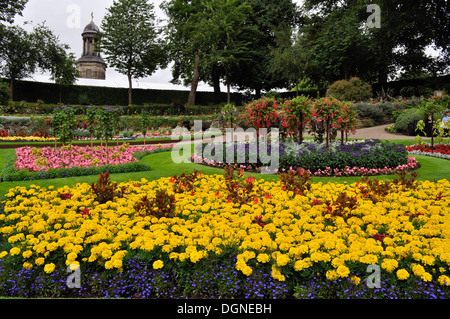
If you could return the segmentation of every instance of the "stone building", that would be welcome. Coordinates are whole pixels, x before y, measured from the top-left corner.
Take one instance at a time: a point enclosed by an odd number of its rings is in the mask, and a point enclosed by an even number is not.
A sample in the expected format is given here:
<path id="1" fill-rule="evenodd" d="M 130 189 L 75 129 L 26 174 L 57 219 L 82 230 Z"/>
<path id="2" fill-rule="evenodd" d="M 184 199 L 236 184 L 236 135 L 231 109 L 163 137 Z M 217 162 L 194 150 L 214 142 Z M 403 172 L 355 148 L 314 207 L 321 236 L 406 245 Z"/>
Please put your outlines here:
<path id="1" fill-rule="evenodd" d="M 96 42 L 98 42 L 100 34 L 99 33 L 100 29 L 93 21 L 93 14 L 91 21 L 84 29 L 82 34 L 83 42 L 83 50 L 81 58 L 77 60 L 77 68 L 79 72 L 81 78 L 94 79 L 98 79 L 105 80 L 106 76 L 106 64 L 101 56 L 100 52 L 96 50 L 95 46 Z"/>

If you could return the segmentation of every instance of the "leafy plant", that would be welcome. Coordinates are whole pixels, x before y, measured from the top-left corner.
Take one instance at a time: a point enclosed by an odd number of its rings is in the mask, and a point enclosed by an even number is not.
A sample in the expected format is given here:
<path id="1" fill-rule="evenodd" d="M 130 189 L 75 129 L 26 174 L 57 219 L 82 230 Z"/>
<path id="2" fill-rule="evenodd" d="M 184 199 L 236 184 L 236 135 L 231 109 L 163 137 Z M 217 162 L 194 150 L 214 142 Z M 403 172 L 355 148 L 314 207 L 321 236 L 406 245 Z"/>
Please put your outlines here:
<path id="1" fill-rule="evenodd" d="M 158 218 L 164 217 L 169 218 L 173 217 L 175 213 L 176 206 L 175 205 L 176 200 L 174 194 L 170 195 L 165 189 L 157 189 L 155 196 L 151 201 L 145 194 L 141 199 L 134 207 L 135 211 L 142 216 L 154 216 Z"/>
<path id="2" fill-rule="evenodd" d="M 370 84 L 364 82 L 357 77 L 354 77 L 349 80 L 340 80 L 335 82 L 328 87 L 326 94 L 328 96 L 332 96 L 340 100 L 353 101 L 357 100 L 361 101 L 370 98 L 372 94 L 372 89 Z"/>
<path id="3" fill-rule="evenodd" d="M 118 184 L 110 180 L 110 174 L 107 172 L 103 174 L 100 174 L 97 182 L 91 184 L 91 190 L 95 197 L 95 200 L 102 204 L 103 204 L 109 201 L 113 201 L 115 197 L 122 197 L 126 189 L 125 187 L 118 188 Z"/>
<path id="4" fill-rule="evenodd" d="M 244 180 L 244 173 L 243 169 L 238 169 L 235 176 L 235 170 L 233 165 L 229 165 L 224 168 L 224 175 L 226 187 L 228 195 L 227 198 L 228 202 L 232 202 L 239 205 L 246 204 L 257 197 L 255 193 L 256 189 L 255 181 L 256 181 L 254 177 L 249 177 Z"/>
<path id="5" fill-rule="evenodd" d="M 173 184 L 173 191 L 177 193 L 181 193 L 189 191 L 193 191 L 194 187 L 194 183 L 202 176 L 202 173 L 197 171 L 198 170 L 194 170 L 194 172 L 190 174 L 186 174 L 185 172 L 181 173 L 178 177 L 178 175 L 173 176 L 170 180 Z"/>
<path id="6" fill-rule="evenodd" d="M 303 196 L 306 190 L 310 191 L 311 187 L 310 181 L 312 181 L 309 173 L 305 170 L 298 168 L 297 171 L 290 170 L 286 173 L 282 173 L 280 177 L 280 184 L 283 185 L 282 189 L 286 191 L 293 191 L 296 195 L 299 194 Z"/>
<path id="7" fill-rule="evenodd" d="M 288 129 L 288 134 L 294 134 L 295 138 L 299 143 L 303 143 L 303 134 L 304 128 L 307 122 L 311 119 L 312 115 L 312 106 L 310 98 L 302 95 L 290 100 L 286 100 L 284 103 L 284 110 L 286 113 L 283 120 L 283 126 Z"/>

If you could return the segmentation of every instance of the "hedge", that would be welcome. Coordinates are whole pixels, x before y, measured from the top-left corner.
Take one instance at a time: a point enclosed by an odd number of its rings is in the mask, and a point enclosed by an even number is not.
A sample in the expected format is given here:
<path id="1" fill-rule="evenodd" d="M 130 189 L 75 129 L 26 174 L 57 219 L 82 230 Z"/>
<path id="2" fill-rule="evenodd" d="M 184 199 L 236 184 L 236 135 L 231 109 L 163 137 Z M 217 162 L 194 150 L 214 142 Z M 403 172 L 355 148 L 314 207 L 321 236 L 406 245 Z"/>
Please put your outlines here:
<path id="1" fill-rule="evenodd" d="M 128 105 L 128 88 L 101 87 L 76 85 L 64 87 L 52 83 L 48 83 L 27 81 L 16 81 L 14 90 L 15 94 L 15 100 L 20 101 L 35 102 L 42 99 L 45 103 L 53 104 L 60 103 L 60 93 L 63 104 L 83 104 L 106 105 Z M 188 99 L 189 91 L 173 90 L 137 89 L 133 89 L 133 104 L 142 105 L 146 103 L 161 104 L 179 104 L 184 105 Z M 215 94 L 214 92 L 197 92 L 196 97 L 196 104 L 203 105 L 210 105 L 226 103 L 227 97 L 226 93 Z M 242 104 L 242 95 L 238 93 L 232 93 L 231 100 L 238 105 Z"/>

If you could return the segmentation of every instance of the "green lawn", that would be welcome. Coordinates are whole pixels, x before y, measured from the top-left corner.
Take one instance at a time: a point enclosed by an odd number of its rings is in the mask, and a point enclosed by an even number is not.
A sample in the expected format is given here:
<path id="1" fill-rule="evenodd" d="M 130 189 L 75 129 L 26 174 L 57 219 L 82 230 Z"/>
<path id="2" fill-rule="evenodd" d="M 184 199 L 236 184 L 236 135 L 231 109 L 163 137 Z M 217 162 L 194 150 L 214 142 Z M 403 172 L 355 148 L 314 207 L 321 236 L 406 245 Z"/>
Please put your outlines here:
<path id="1" fill-rule="evenodd" d="M 148 180 L 155 180 L 164 177 L 169 177 L 184 172 L 188 173 L 197 170 L 205 174 L 222 174 L 224 170 L 191 163 L 185 163 L 177 164 L 173 163 L 171 156 L 171 152 L 164 152 L 150 155 L 141 160 L 151 166 L 151 171 L 131 173 L 113 174 L 110 177 L 117 182 L 124 182 L 138 180 L 145 178 Z M 420 175 L 418 179 L 434 181 L 450 176 L 450 162 L 447 160 L 424 156 L 415 155 L 422 167 L 418 170 Z M 98 178 L 97 174 L 92 176 L 85 176 L 66 178 L 17 182 L 4 182 L 0 183 L 0 197 L 7 193 L 10 188 L 17 186 L 26 186 L 33 185 L 46 186 L 53 185 L 56 187 L 61 187 L 65 185 L 71 186 L 77 183 L 90 183 L 95 182 Z M 361 177 L 314 177 L 312 182 L 320 183 L 334 182 L 347 183 L 352 183 L 358 181 Z M 261 174 L 247 173 L 245 174 L 255 176 L 258 180 L 262 179 L 266 181 L 275 181 L 279 180 L 279 175 L 267 175 Z M 0 167 L 4 168 L 6 156 L 13 153 L 15 149 L 7 149 L 5 150 L 0 150 Z M 388 180 L 394 178 L 394 174 L 384 176 L 375 177 L 382 180 Z M 396 140 L 395 143 L 403 143 L 403 140 Z M 405 140 L 405 144 L 411 140 Z"/>

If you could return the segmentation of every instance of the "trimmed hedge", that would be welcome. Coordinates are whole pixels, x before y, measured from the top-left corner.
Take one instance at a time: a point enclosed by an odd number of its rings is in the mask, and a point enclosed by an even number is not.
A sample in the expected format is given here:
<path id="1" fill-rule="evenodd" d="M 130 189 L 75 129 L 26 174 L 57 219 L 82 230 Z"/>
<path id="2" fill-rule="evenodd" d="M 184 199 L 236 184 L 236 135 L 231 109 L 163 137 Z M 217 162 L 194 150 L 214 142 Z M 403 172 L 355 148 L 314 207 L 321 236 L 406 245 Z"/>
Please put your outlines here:
<path id="1" fill-rule="evenodd" d="M 128 88 L 123 88 L 103 87 L 74 85 L 72 86 L 62 87 L 52 83 L 48 83 L 27 81 L 17 81 L 14 89 L 16 101 L 36 102 L 38 100 L 42 100 L 46 103 L 53 104 L 59 103 L 61 94 L 62 103 L 71 104 L 118 105 L 128 105 Z M 133 89 L 133 103 L 137 105 L 144 105 L 145 103 L 162 104 L 173 104 L 184 105 L 188 99 L 189 91 L 171 90 L 139 89 Z M 226 103 L 227 97 L 226 93 L 215 94 L 214 92 L 197 92 L 196 97 L 196 103 L 200 105 L 210 105 Z M 242 95 L 238 93 L 232 93 L 231 100 L 238 105 L 242 104 Z"/>

